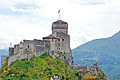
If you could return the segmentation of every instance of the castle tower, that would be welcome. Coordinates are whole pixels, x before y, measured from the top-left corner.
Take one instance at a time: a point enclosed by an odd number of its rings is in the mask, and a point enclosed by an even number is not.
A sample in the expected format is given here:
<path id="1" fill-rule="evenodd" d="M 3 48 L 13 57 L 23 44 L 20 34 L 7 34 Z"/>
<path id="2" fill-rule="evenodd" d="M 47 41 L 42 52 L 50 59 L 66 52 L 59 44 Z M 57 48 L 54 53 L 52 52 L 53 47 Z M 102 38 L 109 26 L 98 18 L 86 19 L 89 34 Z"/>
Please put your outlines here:
<path id="1" fill-rule="evenodd" d="M 68 34 L 68 23 L 61 20 L 59 20 L 52 23 L 52 34 L 56 32 L 67 34 Z"/>

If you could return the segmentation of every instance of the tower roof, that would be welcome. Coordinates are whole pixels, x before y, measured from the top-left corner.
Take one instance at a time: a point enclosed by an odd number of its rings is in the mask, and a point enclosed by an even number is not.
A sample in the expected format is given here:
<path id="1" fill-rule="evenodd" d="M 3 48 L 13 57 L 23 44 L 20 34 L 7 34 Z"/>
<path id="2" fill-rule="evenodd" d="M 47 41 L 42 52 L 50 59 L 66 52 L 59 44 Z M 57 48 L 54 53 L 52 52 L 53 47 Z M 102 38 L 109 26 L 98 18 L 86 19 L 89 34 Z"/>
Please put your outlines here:
<path id="1" fill-rule="evenodd" d="M 43 37 L 43 39 L 58 39 L 56 37 L 52 36 L 52 34 L 46 37 Z"/>
<path id="2" fill-rule="evenodd" d="M 66 24 L 68 23 L 61 20 L 59 20 L 52 23 L 55 24 Z"/>
<path id="3" fill-rule="evenodd" d="M 22 40 L 20 43 L 21 44 L 23 44 Z"/>

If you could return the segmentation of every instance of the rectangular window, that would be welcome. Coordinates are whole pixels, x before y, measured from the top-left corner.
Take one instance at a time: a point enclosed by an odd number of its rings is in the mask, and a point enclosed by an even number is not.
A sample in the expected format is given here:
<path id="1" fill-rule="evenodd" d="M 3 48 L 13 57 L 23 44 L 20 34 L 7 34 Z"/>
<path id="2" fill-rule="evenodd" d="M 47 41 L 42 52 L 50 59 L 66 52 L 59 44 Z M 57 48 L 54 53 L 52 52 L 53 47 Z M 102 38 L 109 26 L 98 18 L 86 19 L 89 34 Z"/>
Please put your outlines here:
<path id="1" fill-rule="evenodd" d="M 60 43 L 58 43 L 58 47 L 60 47 Z"/>
<path id="2" fill-rule="evenodd" d="M 65 39 L 62 39 L 62 43 L 64 40 Z"/>
<path id="3" fill-rule="evenodd" d="M 52 39 L 52 43 L 54 40 L 55 39 Z"/>
<path id="4" fill-rule="evenodd" d="M 60 41 L 60 38 L 58 38 L 58 41 Z"/>

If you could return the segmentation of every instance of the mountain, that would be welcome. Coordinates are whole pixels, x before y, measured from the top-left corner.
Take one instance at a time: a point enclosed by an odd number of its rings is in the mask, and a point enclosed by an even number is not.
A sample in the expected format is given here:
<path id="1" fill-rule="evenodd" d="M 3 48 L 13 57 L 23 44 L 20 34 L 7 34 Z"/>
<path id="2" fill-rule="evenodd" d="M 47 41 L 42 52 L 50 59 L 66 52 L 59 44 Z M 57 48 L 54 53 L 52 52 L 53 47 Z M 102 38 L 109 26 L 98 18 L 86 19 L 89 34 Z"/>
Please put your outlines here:
<path id="1" fill-rule="evenodd" d="M 116 75 L 118 76 L 113 77 L 113 80 L 120 80 L 120 74 Z"/>
<path id="2" fill-rule="evenodd" d="M 8 55 L 8 49 L 0 49 L 0 68 L 1 66 L 1 55 Z"/>
<path id="3" fill-rule="evenodd" d="M 0 49 L 0 55 L 8 55 L 8 49 L 7 48 L 5 49 Z"/>
<path id="4" fill-rule="evenodd" d="M 75 64 L 86 65 L 92 65 L 92 64 L 97 62 L 98 64 L 99 62 L 99 66 L 104 70 L 106 74 L 110 79 L 115 76 L 117 76 L 120 72 L 120 32 L 117 33 L 111 37 L 107 38 L 93 40 L 82 45 L 81 45 L 76 48 L 72 50 L 72 54 L 74 58 Z"/>
<path id="5" fill-rule="evenodd" d="M 103 77 L 99 75 L 90 75 L 86 73 L 81 69 L 77 70 L 75 69 L 71 69 L 64 61 L 57 59 L 59 58 L 54 58 L 48 54 L 46 53 L 42 54 L 42 55 L 38 57 L 39 56 L 34 56 L 30 59 L 26 59 L 18 60 L 13 63 L 9 66 L 8 66 L 7 62 L 9 57 L 7 57 L 5 62 L 2 67 L 1 69 L 0 67 L 0 79 L 2 78 L 6 80 L 14 80 L 12 79 L 17 80 L 15 79 L 20 80 L 81 80 L 82 77 L 82 80 L 99 80 L 101 79 L 108 80 L 106 76 L 103 76 Z M 84 73 L 83 74 L 80 78 L 80 73 Z"/>

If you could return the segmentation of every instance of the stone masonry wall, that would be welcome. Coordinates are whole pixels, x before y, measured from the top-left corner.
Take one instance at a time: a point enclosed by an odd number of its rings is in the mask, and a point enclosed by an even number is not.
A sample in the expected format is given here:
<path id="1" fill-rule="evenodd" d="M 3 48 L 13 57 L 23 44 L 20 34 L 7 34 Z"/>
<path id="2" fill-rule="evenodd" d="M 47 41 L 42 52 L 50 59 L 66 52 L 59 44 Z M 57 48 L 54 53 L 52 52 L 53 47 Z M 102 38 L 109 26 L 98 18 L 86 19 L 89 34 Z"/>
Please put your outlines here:
<path id="1" fill-rule="evenodd" d="M 31 54 L 15 54 L 17 55 L 13 55 L 9 57 L 8 62 L 8 66 L 12 63 L 16 61 L 17 60 L 25 59 L 26 58 L 30 58 L 34 56 Z"/>

